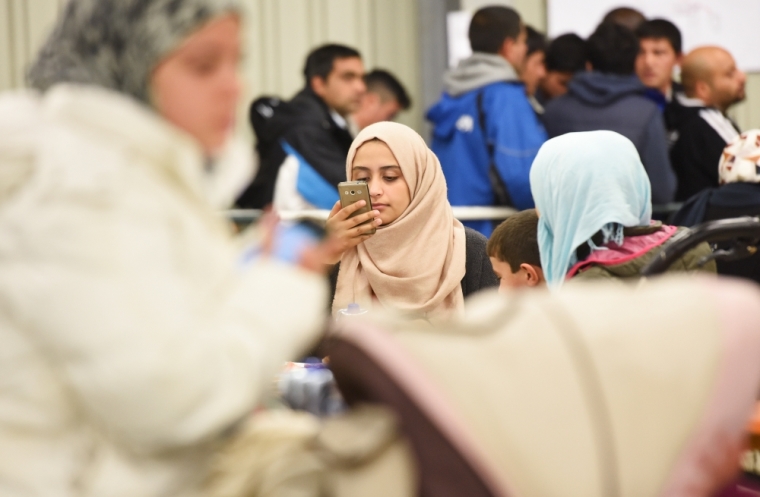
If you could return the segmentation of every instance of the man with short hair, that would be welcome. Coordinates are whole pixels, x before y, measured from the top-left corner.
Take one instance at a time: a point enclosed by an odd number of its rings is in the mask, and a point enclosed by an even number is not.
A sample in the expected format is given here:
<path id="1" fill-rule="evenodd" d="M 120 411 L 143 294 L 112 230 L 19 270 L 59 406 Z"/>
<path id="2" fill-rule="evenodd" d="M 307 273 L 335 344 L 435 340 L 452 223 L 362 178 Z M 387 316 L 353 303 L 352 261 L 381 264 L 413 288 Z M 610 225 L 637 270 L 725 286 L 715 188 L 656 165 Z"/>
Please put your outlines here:
<path id="1" fill-rule="evenodd" d="M 426 117 L 434 124 L 432 149 L 440 159 L 447 181 L 450 204 L 457 206 L 511 205 L 519 209 L 534 207 L 529 179 L 530 167 L 540 147 L 546 139 L 546 133 L 528 100 L 524 84 L 517 74 L 523 67 L 526 51 L 526 31 L 518 13 L 509 7 L 494 6 L 480 9 L 473 16 L 468 32 L 473 54 L 445 76 L 445 91 L 440 101 L 431 108 Z M 490 221 L 464 223 L 488 236 L 494 227 Z"/>
<path id="2" fill-rule="evenodd" d="M 521 80 L 525 83 L 525 88 L 530 102 L 537 114 L 542 115 L 544 111 L 542 104 L 535 98 L 540 84 L 546 76 L 545 56 L 548 44 L 545 35 L 530 26 L 526 26 L 527 37 L 526 42 L 527 48 L 525 60 L 520 75 Z"/>
<path id="3" fill-rule="evenodd" d="M 674 93 L 682 91 L 682 87 L 672 79 L 674 69 L 682 62 L 682 43 L 680 30 L 670 21 L 663 19 L 654 19 L 643 22 L 636 31 L 640 46 L 639 52 L 636 60 L 636 73 L 642 82 L 648 89 L 646 95 L 650 98 L 663 110 L 674 100 Z"/>
<path id="4" fill-rule="evenodd" d="M 588 52 L 586 42 L 579 35 L 572 33 L 568 33 L 559 36 L 552 40 L 547 49 L 545 59 L 546 75 L 540 84 L 539 92 L 535 96 L 543 106 L 550 100 L 565 94 L 568 90 L 567 86 L 575 74 L 587 70 L 588 58 Z"/>
<path id="5" fill-rule="evenodd" d="M 409 109 L 411 105 L 411 100 L 406 90 L 399 80 L 389 72 L 381 69 L 375 69 L 365 75 L 364 80 L 366 87 L 366 92 L 363 96 L 359 108 L 351 116 L 349 123 L 355 136 L 360 130 L 374 123 L 393 120 L 399 111 Z"/>
<path id="6" fill-rule="evenodd" d="M 250 120 L 257 137 L 257 148 L 260 162 L 258 174 L 249 188 L 238 200 L 239 207 L 262 208 L 275 201 L 275 208 L 281 210 L 296 210 L 315 207 L 329 210 L 339 198 L 335 186 L 345 179 L 345 160 L 353 139 L 348 129 L 347 117 L 358 109 L 366 87 L 363 79 L 364 69 L 360 53 L 354 49 L 343 45 L 329 44 L 317 48 L 308 55 L 304 68 L 305 86 L 292 100 L 286 102 L 270 97 L 262 97 L 253 102 L 250 109 Z"/>
<path id="7" fill-rule="evenodd" d="M 671 160 L 678 179 L 677 201 L 684 201 L 704 189 L 719 186 L 718 167 L 723 150 L 740 132 L 739 128 L 726 114 L 728 109 L 745 98 L 746 75 L 739 69 L 730 53 L 720 47 L 702 47 L 694 50 L 685 57 L 682 64 L 682 81 L 685 96 L 677 96 L 681 106 L 675 119 L 677 136 L 671 151 Z"/>
<path id="8" fill-rule="evenodd" d="M 630 30 L 612 23 L 602 23 L 588 39 L 589 59 L 592 71 L 577 74 L 570 83 L 568 93 L 549 102 L 546 107 L 544 120 L 551 138 L 570 132 L 600 130 L 616 131 L 630 139 L 636 147 L 650 180 L 653 202 L 659 204 L 672 202 L 676 188 L 676 178 L 670 165 L 663 117 L 657 106 L 644 95 L 645 88 L 634 73 L 635 62 L 639 51 L 638 39 Z"/>

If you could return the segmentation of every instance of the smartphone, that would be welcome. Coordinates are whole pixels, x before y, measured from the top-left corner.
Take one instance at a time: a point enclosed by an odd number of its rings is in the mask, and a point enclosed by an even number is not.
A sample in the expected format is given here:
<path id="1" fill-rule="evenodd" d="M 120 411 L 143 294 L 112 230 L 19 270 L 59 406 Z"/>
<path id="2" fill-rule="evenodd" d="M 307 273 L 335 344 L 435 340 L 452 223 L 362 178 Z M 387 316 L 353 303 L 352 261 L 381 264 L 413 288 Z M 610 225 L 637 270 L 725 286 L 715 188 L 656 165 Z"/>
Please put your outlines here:
<path id="1" fill-rule="evenodd" d="M 339 195 L 342 209 L 360 200 L 365 200 L 366 203 L 364 207 L 354 212 L 350 217 L 354 217 L 371 211 L 372 207 L 369 192 L 368 184 L 363 181 L 353 181 L 349 182 L 342 182 L 338 184 Z M 373 227 L 367 234 L 375 234 L 376 228 Z M 361 224 L 373 223 L 374 219 L 371 219 Z"/>

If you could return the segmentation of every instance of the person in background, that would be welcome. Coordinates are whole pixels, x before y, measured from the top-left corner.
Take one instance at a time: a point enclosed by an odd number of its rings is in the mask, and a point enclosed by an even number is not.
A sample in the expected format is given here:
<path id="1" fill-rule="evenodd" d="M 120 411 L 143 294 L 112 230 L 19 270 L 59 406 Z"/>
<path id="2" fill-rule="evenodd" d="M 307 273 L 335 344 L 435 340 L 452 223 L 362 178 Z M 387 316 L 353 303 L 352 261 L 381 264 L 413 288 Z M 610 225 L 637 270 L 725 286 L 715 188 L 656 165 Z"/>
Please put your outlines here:
<path id="1" fill-rule="evenodd" d="M 524 85 L 516 72 L 524 67 L 526 50 L 526 30 L 517 12 L 507 7 L 495 6 L 480 9 L 473 16 L 469 29 L 469 37 L 473 53 L 445 77 L 445 90 L 441 100 L 429 110 L 427 117 L 434 125 L 431 149 L 440 159 L 449 188 L 449 200 L 453 206 L 481 206 L 504 205 L 524 209 L 533 207 L 528 178 L 531 164 L 540 146 L 546 139 L 546 133 L 527 97 Z M 493 230 L 493 223 L 489 221 L 465 223 L 487 236 Z"/>
<path id="2" fill-rule="evenodd" d="M 687 200 L 681 208 L 674 216 L 673 223 L 680 226 L 692 227 L 707 221 L 748 216 L 760 216 L 760 129 L 745 132 L 735 138 L 724 150 L 718 166 L 720 186 L 703 190 Z M 717 261 L 719 274 L 748 278 L 760 284 L 760 254 L 756 254 L 751 257 L 735 261 Z"/>
<path id="3" fill-rule="evenodd" d="M 390 72 L 380 69 L 375 69 L 365 75 L 364 79 L 367 91 L 362 98 L 359 108 L 351 114 L 349 121 L 349 127 L 354 137 L 362 129 L 374 123 L 385 121 L 392 121 L 400 110 L 408 110 L 411 106 L 411 100 L 406 90 L 399 80 Z"/>
<path id="4" fill-rule="evenodd" d="M 420 136 L 406 125 L 390 122 L 380 122 L 365 128 L 354 141 L 346 162 L 346 176 L 353 181 L 366 181 L 374 211 L 350 218 L 351 213 L 364 206 L 362 201 L 343 208 L 337 202 L 327 220 L 327 230 L 341 242 L 342 255 L 324 262 L 338 265 L 332 274 L 335 287 L 333 306 L 334 314 L 354 302 L 365 309 L 384 308 L 425 320 L 441 320 L 462 312 L 466 297 L 484 288 L 499 286 L 486 255 L 486 239 L 480 233 L 465 227 L 455 218 L 446 197 L 446 183 L 439 161 Z M 374 235 L 368 232 L 373 228 L 378 229 Z"/>
<path id="5" fill-rule="evenodd" d="M 551 41 L 546 51 L 545 61 L 546 75 L 540 83 L 536 98 L 543 107 L 550 100 L 565 94 L 568 90 L 568 84 L 575 74 L 588 69 L 588 51 L 586 43 L 581 37 L 573 33 L 568 33 L 559 36 Z"/>
<path id="6" fill-rule="evenodd" d="M 495 228 L 488 242 L 486 249 L 495 273 L 500 280 L 499 291 L 504 293 L 510 289 L 543 285 L 545 281 L 541 265 L 537 236 L 539 218 L 535 209 L 529 209 L 512 215 Z"/>
<path id="7" fill-rule="evenodd" d="M 258 173 L 251 185 L 238 200 L 237 205 L 244 208 L 263 208 L 274 201 L 277 210 L 297 210 L 317 207 L 329 209 L 337 199 L 336 184 L 345 180 L 343 164 L 353 138 L 348 128 L 347 118 L 359 108 L 366 89 L 362 59 L 359 51 L 343 45 L 329 44 L 316 48 L 308 55 L 304 68 L 305 87 L 291 101 L 283 102 L 273 97 L 262 97 L 253 102 L 250 109 L 251 123 L 257 138 L 257 147 L 260 165 Z"/>
<path id="8" fill-rule="evenodd" d="M 642 82 L 648 89 L 646 95 L 654 101 L 661 110 L 665 111 L 666 127 L 670 133 L 671 129 L 668 122 L 668 115 L 667 106 L 679 104 L 674 94 L 683 93 L 683 87 L 673 80 L 674 70 L 680 65 L 682 58 L 682 40 L 680 30 L 670 21 L 663 19 L 652 19 L 644 22 L 637 28 L 636 35 L 639 40 L 640 47 L 636 62 L 636 74 Z"/>
<path id="9" fill-rule="evenodd" d="M 676 177 L 670 165 L 665 127 L 662 114 L 656 105 L 644 95 L 646 89 L 635 74 L 635 64 L 639 51 L 638 39 L 631 31 L 612 23 L 602 23 L 588 39 L 589 59 L 593 71 L 577 74 L 569 84 L 569 92 L 547 104 L 544 119 L 549 135 L 555 137 L 569 132 L 599 130 L 615 131 L 630 139 L 637 148 L 652 185 L 652 199 L 657 205 L 673 201 L 676 188 Z"/>
<path id="10" fill-rule="evenodd" d="M 546 76 L 545 56 L 547 47 L 546 36 L 539 32 L 530 26 L 526 26 L 527 38 L 526 37 L 527 50 L 523 68 L 520 72 L 520 78 L 524 82 L 529 101 L 538 115 L 542 115 L 544 110 L 543 107 L 536 98 L 536 94 L 540 84 Z"/>
<path id="11" fill-rule="evenodd" d="M 597 278 L 638 279 L 642 268 L 656 256 L 660 249 L 671 242 L 679 228 L 652 221 L 651 187 L 637 150 L 629 139 L 610 130 L 570 133 L 551 139 L 541 148 L 531 171 L 531 185 L 539 214 L 538 241 L 543 272 L 550 287 L 559 288 L 568 279 L 592 279 Z M 714 261 L 699 269 L 699 260 L 711 253 L 709 245 L 703 243 L 687 253 L 670 267 L 670 271 L 689 271 L 701 269 L 715 273 Z"/>
<path id="12" fill-rule="evenodd" d="M 613 23 L 623 27 L 634 33 L 642 23 L 646 21 L 646 17 L 639 11 L 630 7 L 619 7 L 608 12 L 603 18 L 602 23 Z"/>
<path id="13" fill-rule="evenodd" d="M 678 180 L 677 201 L 684 201 L 704 189 L 717 187 L 719 183 L 718 166 L 724 147 L 739 135 L 740 129 L 727 115 L 728 109 L 745 98 L 746 75 L 739 69 L 730 53 L 720 47 L 700 47 L 687 54 L 682 63 L 682 81 L 684 88 L 684 96 L 677 96 L 680 106 L 671 110 L 671 119 L 674 124 L 674 143 L 669 154 Z"/>
<path id="14" fill-rule="evenodd" d="M 68 2 L 27 76 L 31 91 L 0 96 L 0 302 L 0 377 L 0 493 L 7 495 L 189 496 L 203 494 L 202 484 L 218 444 L 269 395 L 273 378 L 287 360 L 296 360 L 319 338 L 327 289 L 320 267 L 302 258 L 301 267 L 313 267 L 314 272 L 272 261 L 265 253 L 249 264 L 240 259 L 240 244 L 219 212 L 230 205 L 251 175 L 249 147 L 231 141 L 241 84 L 237 73 L 241 51 L 242 7 L 230 0 L 79 0 Z"/>

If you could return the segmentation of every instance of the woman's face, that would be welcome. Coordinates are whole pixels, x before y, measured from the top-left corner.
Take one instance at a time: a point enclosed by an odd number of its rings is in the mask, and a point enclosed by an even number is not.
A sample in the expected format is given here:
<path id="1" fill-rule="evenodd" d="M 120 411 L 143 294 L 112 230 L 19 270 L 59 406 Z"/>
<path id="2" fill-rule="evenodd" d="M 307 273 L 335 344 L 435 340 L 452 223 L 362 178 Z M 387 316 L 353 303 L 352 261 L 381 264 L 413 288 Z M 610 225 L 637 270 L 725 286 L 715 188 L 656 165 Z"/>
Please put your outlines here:
<path id="1" fill-rule="evenodd" d="M 235 15 L 228 15 L 209 22 L 186 39 L 182 44 L 159 63 L 152 73 L 150 84 L 154 106 L 163 117 L 195 138 L 209 154 L 221 148 L 234 127 L 237 103 L 241 87 L 238 75 L 238 65 L 240 57 L 240 21 Z"/>
<path id="2" fill-rule="evenodd" d="M 382 226 L 386 226 L 397 219 L 404 212 L 411 202 L 410 192 L 399 165 L 389 147 L 382 141 L 375 140 L 364 143 L 357 151 L 353 161 L 352 176 L 352 181 L 367 181 L 373 209 L 378 210 L 382 221 Z"/>

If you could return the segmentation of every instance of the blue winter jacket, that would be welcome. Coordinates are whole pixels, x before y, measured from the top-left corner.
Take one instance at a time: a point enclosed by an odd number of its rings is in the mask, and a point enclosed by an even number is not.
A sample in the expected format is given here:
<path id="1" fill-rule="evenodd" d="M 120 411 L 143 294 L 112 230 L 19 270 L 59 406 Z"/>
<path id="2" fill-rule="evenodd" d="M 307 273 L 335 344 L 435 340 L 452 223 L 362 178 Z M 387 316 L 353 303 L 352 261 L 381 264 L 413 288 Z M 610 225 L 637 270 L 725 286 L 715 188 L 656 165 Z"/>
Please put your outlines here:
<path id="1" fill-rule="evenodd" d="M 440 101 L 429 110 L 427 117 L 434 125 L 432 144 L 431 148 L 440 160 L 447 183 L 449 203 L 455 206 L 489 206 L 495 203 L 494 193 L 489 177 L 490 160 L 486 139 L 493 144 L 495 166 L 507 189 L 515 208 L 526 209 L 534 206 L 530 190 L 529 173 L 532 161 L 548 136 L 527 98 L 524 85 L 518 81 L 515 73 L 505 60 L 498 56 L 476 53 L 447 76 L 447 88 Z M 464 223 L 489 237 L 493 226 L 490 221 Z M 481 93 L 486 131 L 485 135 L 480 127 L 477 100 Z"/>

